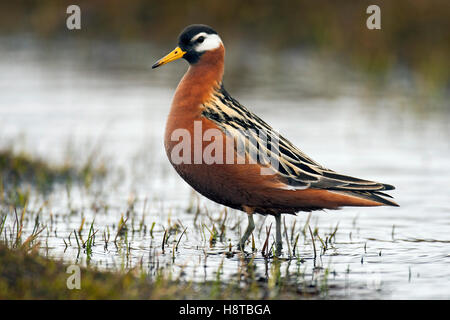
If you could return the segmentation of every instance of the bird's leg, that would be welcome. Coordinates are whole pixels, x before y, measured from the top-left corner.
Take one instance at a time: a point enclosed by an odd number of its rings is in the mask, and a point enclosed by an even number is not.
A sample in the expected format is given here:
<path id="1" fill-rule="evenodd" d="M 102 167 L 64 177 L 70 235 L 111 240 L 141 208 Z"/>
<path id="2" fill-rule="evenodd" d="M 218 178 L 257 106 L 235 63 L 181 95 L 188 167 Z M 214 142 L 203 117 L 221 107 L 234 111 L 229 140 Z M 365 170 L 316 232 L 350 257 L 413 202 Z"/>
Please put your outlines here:
<path id="1" fill-rule="evenodd" d="M 248 225 L 246 230 L 244 234 L 240 240 L 238 245 L 238 249 L 242 251 L 244 250 L 245 244 L 245 243 L 255 228 L 255 226 L 253 218 L 253 214 L 254 210 L 251 208 L 245 206 L 243 207 L 247 214 L 248 218 Z"/>
<path id="2" fill-rule="evenodd" d="M 281 227 L 281 214 L 277 214 L 279 215 L 275 215 L 276 227 L 276 254 L 277 256 L 281 255 L 282 248 L 282 244 Z"/>

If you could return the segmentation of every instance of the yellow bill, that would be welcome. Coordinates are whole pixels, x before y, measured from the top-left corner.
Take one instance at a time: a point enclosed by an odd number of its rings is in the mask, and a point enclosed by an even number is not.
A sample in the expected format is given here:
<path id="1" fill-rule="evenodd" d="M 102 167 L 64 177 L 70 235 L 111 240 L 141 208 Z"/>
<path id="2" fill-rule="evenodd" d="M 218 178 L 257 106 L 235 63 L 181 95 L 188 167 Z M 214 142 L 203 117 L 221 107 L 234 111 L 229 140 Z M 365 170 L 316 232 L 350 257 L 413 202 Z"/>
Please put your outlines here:
<path id="1" fill-rule="evenodd" d="M 168 63 L 183 57 L 186 52 L 181 49 L 179 48 L 181 47 L 176 47 L 175 49 L 164 57 L 157 61 L 152 67 L 152 69 L 156 68 L 160 66 Z"/>

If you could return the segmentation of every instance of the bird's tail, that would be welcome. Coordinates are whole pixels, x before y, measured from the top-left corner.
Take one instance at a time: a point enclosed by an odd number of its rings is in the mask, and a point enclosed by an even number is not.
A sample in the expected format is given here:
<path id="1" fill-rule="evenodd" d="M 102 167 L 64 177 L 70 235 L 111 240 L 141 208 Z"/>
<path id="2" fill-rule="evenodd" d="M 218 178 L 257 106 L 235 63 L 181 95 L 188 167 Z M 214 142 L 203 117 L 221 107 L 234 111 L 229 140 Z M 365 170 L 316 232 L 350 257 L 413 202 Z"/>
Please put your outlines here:
<path id="1" fill-rule="evenodd" d="M 359 191 L 334 191 L 332 192 L 339 193 L 345 195 L 359 198 L 367 200 L 372 201 L 379 204 L 380 205 L 392 206 L 399 207 L 399 204 L 398 204 L 392 200 L 386 198 L 390 198 L 392 199 L 393 197 L 387 194 L 380 191 L 361 191 L 357 190 Z M 386 189 L 384 190 L 391 190 L 395 188 L 389 185 L 386 185 Z"/>

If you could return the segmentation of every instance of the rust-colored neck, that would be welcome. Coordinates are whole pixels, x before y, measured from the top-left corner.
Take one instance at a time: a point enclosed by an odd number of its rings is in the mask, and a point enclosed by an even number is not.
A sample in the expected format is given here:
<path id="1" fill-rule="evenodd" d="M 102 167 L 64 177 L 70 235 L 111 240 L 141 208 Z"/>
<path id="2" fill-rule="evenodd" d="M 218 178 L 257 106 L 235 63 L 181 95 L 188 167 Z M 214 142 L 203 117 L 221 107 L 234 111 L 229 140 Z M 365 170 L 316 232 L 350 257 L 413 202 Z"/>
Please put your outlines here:
<path id="1" fill-rule="evenodd" d="M 202 103 L 208 100 L 213 90 L 221 84 L 224 71 L 224 60 L 225 50 L 222 44 L 219 48 L 204 53 L 198 62 L 190 66 L 188 70 L 180 82 L 178 86 L 173 100 L 171 113 L 178 110 L 187 113 L 198 110 Z"/>
<path id="2" fill-rule="evenodd" d="M 176 142 L 171 141 L 171 136 L 174 131 L 178 129 L 185 129 L 192 133 L 194 126 L 194 122 L 202 119 L 203 104 L 209 100 L 215 88 L 221 84 L 224 70 L 224 48 L 222 45 L 214 50 L 206 52 L 202 55 L 199 61 L 190 67 L 178 85 L 172 104 L 166 125 L 165 136 L 165 145 L 168 156 L 172 148 Z"/>

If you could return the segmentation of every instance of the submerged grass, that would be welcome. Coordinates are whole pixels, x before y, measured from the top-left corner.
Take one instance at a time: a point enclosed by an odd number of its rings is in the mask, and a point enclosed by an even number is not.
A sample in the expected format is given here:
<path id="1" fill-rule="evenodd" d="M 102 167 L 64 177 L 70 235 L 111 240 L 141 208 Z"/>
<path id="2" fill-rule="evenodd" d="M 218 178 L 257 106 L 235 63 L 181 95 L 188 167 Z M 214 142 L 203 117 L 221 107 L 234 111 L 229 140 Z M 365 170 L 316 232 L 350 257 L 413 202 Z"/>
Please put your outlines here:
<path id="1" fill-rule="evenodd" d="M 158 287 L 149 283 L 146 279 L 135 275 L 132 270 L 124 274 L 98 271 L 92 268 L 81 268 L 81 288 L 69 290 L 67 286 L 67 280 L 70 275 L 67 271 L 67 265 L 42 257 L 35 251 L 28 253 L 23 250 L 17 249 L 13 250 L 8 248 L 4 245 L 0 245 L 0 287 L 0 299 L 155 299 L 170 298 L 179 293 L 182 295 L 186 287 L 175 282 L 162 284 Z"/>
<path id="2" fill-rule="evenodd" d="M 71 275 L 69 265 L 64 263 L 43 257 L 38 252 L 37 248 L 26 250 L 22 248 L 9 248 L 4 244 L 0 245 L 0 299 L 291 299 L 320 297 L 320 292 L 327 292 L 326 279 L 317 285 L 311 284 L 306 285 L 296 284 L 281 275 L 281 263 L 276 258 L 271 265 L 269 281 L 264 280 L 255 276 L 253 258 L 242 258 L 239 269 L 239 278 L 234 281 L 228 281 L 221 278 L 223 271 L 223 263 L 218 266 L 215 280 L 198 283 L 183 280 L 180 276 L 166 271 L 162 268 L 158 269 L 155 276 L 150 276 L 137 267 L 122 272 L 100 271 L 90 266 L 80 268 L 80 289 L 69 289 L 67 284 Z"/>
<path id="3" fill-rule="evenodd" d="M 132 240 L 128 238 L 129 231 L 123 231 L 126 221 L 122 216 L 119 225 L 115 228 L 119 234 L 114 241 L 116 249 L 123 261 L 119 267 L 101 271 L 97 263 L 90 263 L 96 249 L 104 247 L 104 253 L 108 252 L 108 244 L 110 236 L 109 226 L 104 227 L 103 240 L 95 240 L 99 230 L 93 221 L 86 225 L 84 216 L 80 217 L 81 221 L 80 227 L 69 234 L 67 241 L 63 238 L 66 252 L 68 247 L 79 251 L 75 261 L 66 262 L 47 258 L 42 255 L 48 255 L 48 238 L 52 229 L 52 225 L 42 225 L 38 219 L 40 211 L 34 220 L 33 230 L 29 236 L 22 229 L 26 220 L 33 222 L 33 213 L 26 207 L 19 211 L 12 209 L 8 212 L 10 224 L 5 227 L 6 215 L 0 219 L 0 299 L 280 299 L 317 298 L 327 292 L 328 288 L 323 288 L 324 284 L 305 278 L 305 274 L 299 271 L 294 274 L 282 271 L 286 265 L 287 272 L 291 262 L 304 263 L 299 258 L 278 258 L 273 255 L 272 248 L 259 252 L 253 239 L 250 253 L 226 252 L 221 252 L 221 262 L 213 272 L 215 278 L 201 282 L 185 279 L 183 270 L 176 272 L 175 262 L 182 239 L 187 237 L 188 226 L 170 238 L 170 227 L 165 227 L 160 251 L 155 247 L 150 251 L 151 261 L 145 264 L 141 261 L 133 264 L 131 260 Z M 68 269 L 72 262 L 81 267 L 81 290 L 66 287 L 69 276 Z M 224 262 L 228 258 L 238 262 L 237 272 L 232 276 L 224 276 Z M 267 271 L 265 275 L 257 270 L 256 261 L 264 257 Z M 205 246 L 204 269 L 208 266 L 207 259 L 209 255 Z M 165 262 L 164 256 L 172 258 L 170 263 Z M 85 258 L 85 267 L 79 259 L 80 256 Z M 202 224 L 199 228 L 213 230 Z M 204 244 L 211 245 L 206 238 Z M 268 227 L 267 239 L 271 233 Z M 300 234 L 295 237 L 297 243 Z M 142 235 L 143 231 L 135 231 Z"/>

